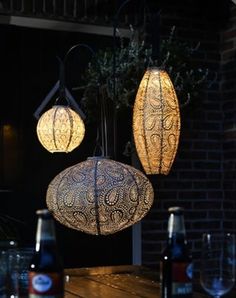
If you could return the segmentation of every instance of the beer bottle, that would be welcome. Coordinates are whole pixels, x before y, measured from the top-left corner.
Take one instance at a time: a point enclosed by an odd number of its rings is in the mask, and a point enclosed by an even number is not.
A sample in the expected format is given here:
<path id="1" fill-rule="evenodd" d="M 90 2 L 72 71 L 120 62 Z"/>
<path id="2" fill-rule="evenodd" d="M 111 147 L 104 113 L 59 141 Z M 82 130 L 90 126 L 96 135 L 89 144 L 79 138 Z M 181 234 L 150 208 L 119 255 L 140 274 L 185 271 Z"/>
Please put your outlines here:
<path id="1" fill-rule="evenodd" d="M 64 297 L 64 279 L 63 268 L 61 260 L 57 249 L 54 222 L 52 215 L 49 210 L 43 209 L 36 212 L 38 216 L 35 252 L 29 267 L 29 298 L 39 298 L 43 297 L 58 298 Z"/>
<path id="2" fill-rule="evenodd" d="M 192 259 L 190 253 L 188 249 L 185 231 L 184 219 L 183 214 L 183 208 L 177 207 L 172 207 L 168 209 L 169 213 L 168 228 L 168 237 L 167 244 L 162 254 L 160 264 L 160 275 L 161 297 L 164 298 L 188 298 L 192 297 L 192 282 L 193 272 Z"/>

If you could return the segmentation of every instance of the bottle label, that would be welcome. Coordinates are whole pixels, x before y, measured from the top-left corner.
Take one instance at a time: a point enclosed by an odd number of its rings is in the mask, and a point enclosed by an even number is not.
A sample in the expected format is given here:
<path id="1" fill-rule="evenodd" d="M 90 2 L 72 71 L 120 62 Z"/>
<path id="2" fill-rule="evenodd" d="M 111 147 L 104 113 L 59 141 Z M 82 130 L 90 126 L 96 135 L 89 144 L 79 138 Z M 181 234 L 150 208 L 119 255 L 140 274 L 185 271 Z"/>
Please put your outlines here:
<path id="1" fill-rule="evenodd" d="M 192 263 L 178 262 L 174 263 L 172 263 L 172 295 L 188 295 L 192 293 L 192 286 L 193 268 Z"/>
<path id="2" fill-rule="evenodd" d="M 29 272 L 29 297 L 31 298 L 44 297 L 63 297 L 63 278 L 61 274 L 57 273 L 47 273 Z"/>

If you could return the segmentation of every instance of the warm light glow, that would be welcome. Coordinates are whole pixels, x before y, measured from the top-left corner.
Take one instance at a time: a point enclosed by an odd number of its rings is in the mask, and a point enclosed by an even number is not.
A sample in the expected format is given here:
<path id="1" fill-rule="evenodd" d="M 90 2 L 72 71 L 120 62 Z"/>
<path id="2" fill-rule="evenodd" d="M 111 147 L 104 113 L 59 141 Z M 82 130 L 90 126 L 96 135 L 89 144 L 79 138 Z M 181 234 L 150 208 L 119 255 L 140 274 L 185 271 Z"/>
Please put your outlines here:
<path id="1" fill-rule="evenodd" d="M 142 219 L 150 209 L 153 202 L 154 192 L 151 184 L 144 174 L 131 166 L 108 159 L 99 157 L 92 157 L 83 162 L 77 164 L 64 170 L 53 179 L 48 188 L 47 193 L 47 204 L 48 208 L 56 219 L 65 226 L 91 234 L 100 234 L 104 235 L 114 233 L 130 226 Z"/>
<path id="2" fill-rule="evenodd" d="M 70 152 L 80 145 L 84 137 L 85 131 L 85 127 L 83 121 L 79 115 L 67 106 L 55 105 L 49 110 L 44 113 L 40 118 L 37 125 L 37 134 L 40 142 L 48 151 L 52 152 Z"/>
<path id="3" fill-rule="evenodd" d="M 138 155 L 146 174 L 168 174 L 173 163 L 176 153 L 178 147 L 180 131 L 180 117 L 178 101 L 173 85 L 167 73 L 166 72 L 155 67 L 147 69 L 141 82 L 135 100 L 133 114 L 133 131 L 135 144 Z"/>
<path id="4" fill-rule="evenodd" d="M 12 138 L 14 136 L 15 132 L 13 126 L 9 124 L 4 124 L 3 127 L 3 132 L 4 138 Z"/>

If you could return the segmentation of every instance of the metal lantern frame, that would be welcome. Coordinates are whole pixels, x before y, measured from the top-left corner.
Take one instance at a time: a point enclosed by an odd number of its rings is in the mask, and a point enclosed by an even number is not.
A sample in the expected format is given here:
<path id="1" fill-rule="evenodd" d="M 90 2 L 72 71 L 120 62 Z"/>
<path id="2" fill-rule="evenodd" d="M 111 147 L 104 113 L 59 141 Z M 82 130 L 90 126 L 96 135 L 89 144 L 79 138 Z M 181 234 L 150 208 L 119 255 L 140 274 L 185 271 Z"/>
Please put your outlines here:
<path id="1" fill-rule="evenodd" d="M 37 129 L 37 133 L 39 140 L 45 149 L 46 149 L 50 152 L 70 152 L 74 149 L 79 146 L 83 139 L 85 132 L 85 126 L 83 121 L 86 117 L 65 85 L 65 65 L 69 55 L 74 49 L 81 47 L 89 48 L 92 51 L 87 45 L 81 44 L 77 44 L 68 50 L 63 60 L 59 57 L 57 57 L 59 64 L 59 79 L 47 95 L 34 114 L 35 118 L 38 119 Z M 59 95 L 56 99 L 53 107 L 47 111 L 40 117 L 40 114 L 49 102 L 58 91 Z"/>
<path id="2" fill-rule="evenodd" d="M 106 235 L 114 233 L 124 229 L 139 221 L 145 216 L 152 206 L 154 197 L 154 192 L 151 184 L 145 175 L 140 171 L 128 165 L 108 159 L 104 157 L 93 157 L 64 170 L 55 177 L 50 183 L 47 192 L 46 200 L 49 211 L 51 210 L 55 218 L 62 224 L 70 228 L 94 235 Z"/>
<path id="3" fill-rule="evenodd" d="M 43 114 L 38 121 L 36 130 L 38 138 L 43 147 L 52 153 L 57 152 L 70 152 L 80 145 L 84 137 L 85 133 L 85 126 L 83 121 L 79 115 L 68 106 L 59 105 L 55 105 Z"/>
<path id="4" fill-rule="evenodd" d="M 135 100 L 133 112 L 133 134 L 137 153 L 146 174 L 168 174 L 175 158 L 179 142 L 180 130 L 181 124 L 179 106 L 177 96 L 170 78 L 167 72 L 157 67 L 149 67 L 146 71 L 141 81 Z"/>

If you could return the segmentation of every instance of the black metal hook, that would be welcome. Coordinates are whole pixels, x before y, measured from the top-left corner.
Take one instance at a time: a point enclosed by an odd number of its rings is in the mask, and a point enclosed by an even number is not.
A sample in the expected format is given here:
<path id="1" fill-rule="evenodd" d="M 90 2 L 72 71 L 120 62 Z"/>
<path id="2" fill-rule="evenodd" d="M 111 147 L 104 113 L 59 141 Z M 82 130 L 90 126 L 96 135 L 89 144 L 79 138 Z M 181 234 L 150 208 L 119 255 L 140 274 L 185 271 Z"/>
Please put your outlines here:
<path id="1" fill-rule="evenodd" d="M 47 95 L 43 101 L 37 109 L 34 114 L 34 117 L 39 120 L 40 114 L 45 107 L 58 90 L 59 94 L 59 98 L 56 99 L 56 103 L 57 103 L 59 99 L 63 99 L 67 101 L 68 104 L 72 106 L 74 110 L 78 112 L 82 119 L 85 119 L 85 115 L 79 107 L 75 100 L 67 88 L 65 82 L 65 70 L 66 62 L 70 53 L 76 48 L 81 47 L 88 49 L 95 57 L 95 53 L 92 49 L 92 48 L 85 44 L 76 44 L 69 49 L 65 55 L 63 59 L 62 59 L 58 56 L 56 56 L 59 62 L 59 79 L 58 81 L 53 87 Z"/>

